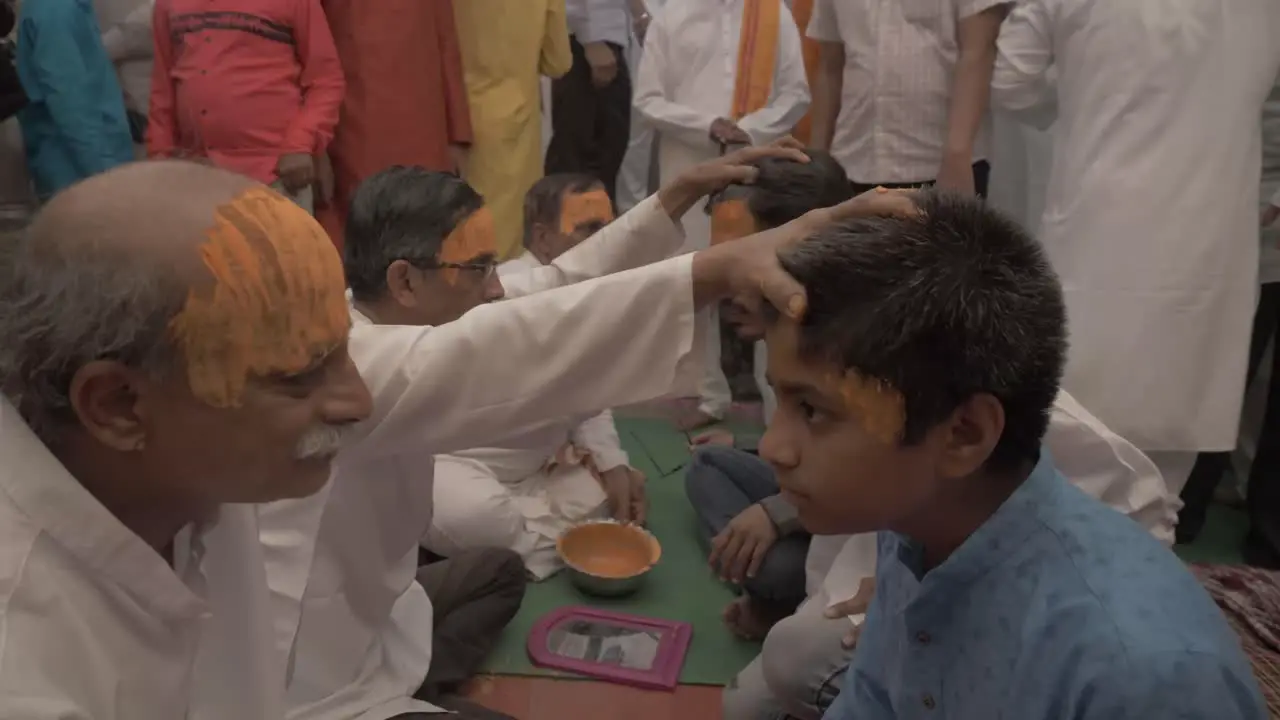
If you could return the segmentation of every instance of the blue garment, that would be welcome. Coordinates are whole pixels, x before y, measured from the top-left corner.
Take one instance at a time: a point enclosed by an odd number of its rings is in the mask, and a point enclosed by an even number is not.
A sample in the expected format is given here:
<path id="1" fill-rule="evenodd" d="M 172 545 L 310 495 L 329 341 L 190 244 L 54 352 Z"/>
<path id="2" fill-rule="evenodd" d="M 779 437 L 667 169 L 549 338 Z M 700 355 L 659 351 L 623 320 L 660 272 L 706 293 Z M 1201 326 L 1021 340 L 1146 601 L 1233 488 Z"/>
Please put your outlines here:
<path id="1" fill-rule="evenodd" d="M 1249 664 L 1219 609 L 1177 557 L 1138 525 L 1062 480 L 1045 450 L 1031 476 L 978 531 L 942 564 L 921 576 L 921 548 L 900 534 L 880 533 L 876 593 L 839 698 L 824 717 L 828 720 L 940 719 L 957 720 L 1266 720 L 1268 714 Z"/>
<path id="2" fill-rule="evenodd" d="M 134 159 L 134 150 L 117 75 L 103 47 L 99 27 L 90 0 L 31 0 L 22 3 L 19 16 L 16 61 L 18 75 L 30 102 L 18 115 L 25 145 L 28 167 L 38 196 L 43 200 L 73 183 Z"/>

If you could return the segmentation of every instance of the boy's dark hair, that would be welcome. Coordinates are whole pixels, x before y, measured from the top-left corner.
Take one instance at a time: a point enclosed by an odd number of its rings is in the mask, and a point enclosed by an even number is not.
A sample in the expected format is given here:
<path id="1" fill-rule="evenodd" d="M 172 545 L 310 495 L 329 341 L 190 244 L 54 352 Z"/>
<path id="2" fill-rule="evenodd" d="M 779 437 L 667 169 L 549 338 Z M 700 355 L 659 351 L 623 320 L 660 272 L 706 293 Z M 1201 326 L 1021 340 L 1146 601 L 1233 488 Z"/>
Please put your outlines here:
<path id="1" fill-rule="evenodd" d="M 458 224 L 483 206 L 483 200 L 477 192 L 455 175 L 429 170 L 422 167 L 395 165 L 375 174 L 360 184 L 353 197 L 344 235 L 343 260 L 348 284 L 355 299 L 365 301 L 378 299 L 386 288 L 386 270 L 394 261 L 403 259 L 417 267 L 430 267 L 437 262 L 442 243 Z"/>
<path id="2" fill-rule="evenodd" d="M 986 392 L 1001 401 L 1005 415 L 1004 431 L 985 467 L 992 472 L 1006 472 L 1037 458 L 1062 375 L 1066 348 L 1066 314 L 1061 287 L 1038 242 L 1018 225 L 975 198 L 925 191 L 915 199 L 923 214 L 917 218 L 863 218 L 824 230 L 780 254 L 781 265 L 807 289 L 809 308 L 801 327 L 799 351 L 806 359 L 835 362 L 866 377 L 881 380 L 902 394 L 906 410 L 902 443 L 914 444 L 971 396 Z"/>
<path id="3" fill-rule="evenodd" d="M 548 225 L 558 225 L 562 208 L 562 199 L 565 193 L 576 194 L 587 192 L 596 189 L 603 189 L 604 185 L 598 178 L 582 173 L 557 173 L 545 176 L 537 181 L 525 195 L 523 209 L 523 244 L 527 247 L 532 237 L 532 230 L 535 224 Z"/>
<path id="4" fill-rule="evenodd" d="M 707 205 L 708 211 L 717 203 L 731 199 L 744 199 L 753 218 L 761 225 L 760 230 L 781 226 L 813 210 L 836 205 L 852 197 L 851 184 L 842 166 L 828 152 L 805 148 L 804 153 L 811 159 L 807 164 L 783 158 L 765 158 L 753 163 L 760 171 L 754 183 L 747 185 L 731 185 L 709 199 Z"/>

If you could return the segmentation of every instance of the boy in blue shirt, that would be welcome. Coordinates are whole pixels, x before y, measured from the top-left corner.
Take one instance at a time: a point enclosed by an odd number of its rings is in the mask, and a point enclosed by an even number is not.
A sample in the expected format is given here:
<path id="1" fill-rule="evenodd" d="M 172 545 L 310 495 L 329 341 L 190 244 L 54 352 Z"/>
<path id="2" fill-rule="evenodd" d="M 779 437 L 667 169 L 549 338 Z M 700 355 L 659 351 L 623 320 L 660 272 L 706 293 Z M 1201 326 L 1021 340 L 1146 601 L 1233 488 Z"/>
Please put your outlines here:
<path id="1" fill-rule="evenodd" d="M 917 196 L 918 218 L 870 218 L 828 229 L 782 253 L 783 266 L 807 288 L 809 308 L 801 323 L 775 318 L 767 329 L 769 377 L 779 404 L 759 447 L 806 529 L 819 535 L 880 531 L 875 593 L 840 695 L 825 717 L 834 720 L 946 717 L 950 720 L 1135 720 L 1183 718 L 1262 720 L 1267 714 L 1249 664 L 1219 610 L 1179 560 L 1140 526 L 1065 482 L 1041 444 L 1062 371 L 1067 341 L 1062 289 L 1033 237 L 977 200 L 926 192 Z"/>

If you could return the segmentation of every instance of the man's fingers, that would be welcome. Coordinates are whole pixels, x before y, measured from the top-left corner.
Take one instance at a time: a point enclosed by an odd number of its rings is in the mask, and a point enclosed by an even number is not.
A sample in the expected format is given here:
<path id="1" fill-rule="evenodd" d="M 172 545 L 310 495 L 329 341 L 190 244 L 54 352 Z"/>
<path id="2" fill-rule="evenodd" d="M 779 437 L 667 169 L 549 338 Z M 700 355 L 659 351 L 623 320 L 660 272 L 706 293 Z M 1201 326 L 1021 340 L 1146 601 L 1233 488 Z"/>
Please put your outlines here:
<path id="1" fill-rule="evenodd" d="M 753 547 L 746 573 L 748 578 L 754 578 L 758 571 L 768 550 L 769 544 L 764 542 L 757 542 Z"/>
<path id="2" fill-rule="evenodd" d="M 914 217 L 920 216 L 920 211 L 914 200 L 916 191 L 876 188 L 830 208 L 819 209 L 808 214 L 801 219 L 808 218 L 823 226 L 860 217 L 887 216 Z"/>
<path id="3" fill-rule="evenodd" d="M 804 287 L 775 263 L 762 269 L 758 284 L 761 296 L 776 308 L 781 315 L 796 320 L 802 318 L 807 308 L 807 297 Z"/>
<path id="4" fill-rule="evenodd" d="M 776 140 L 770 144 L 771 146 L 784 148 L 790 148 L 802 151 L 805 149 L 805 145 L 798 139 L 790 135 L 786 135 Z"/>
<path id="5" fill-rule="evenodd" d="M 718 567 L 718 562 L 724 551 L 733 532 L 727 527 L 712 539 L 708 562 L 711 567 Z"/>
<path id="6" fill-rule="evenodd" d="M 725 563 L 727 576 L 734 582 L 740 584 L 743 580 L 758 541 L 742 532 L 741 539 L 736 548 L 734 553 Z"/>
<path id="7" fill-rule="evenodd" d="M 736 150 L 724 156 L 722 160 L 725 164 L 742 165 L 749 164 L 765 158 L 778 158 L 791 160 L 802 163 L 807 163 L 810 159 L 803 151 L 803 149 L 789 146 L 766 145 L 764 146 L 750 146 Z"/>
<path id="8" fill-rule="evenodd" d="M 1280 206 L 1274 205 L 1268 205 L 1261 215 L 1261 225 L 1264 227 L 1269 227 L 1277 222 L 1280 218 Z"/>

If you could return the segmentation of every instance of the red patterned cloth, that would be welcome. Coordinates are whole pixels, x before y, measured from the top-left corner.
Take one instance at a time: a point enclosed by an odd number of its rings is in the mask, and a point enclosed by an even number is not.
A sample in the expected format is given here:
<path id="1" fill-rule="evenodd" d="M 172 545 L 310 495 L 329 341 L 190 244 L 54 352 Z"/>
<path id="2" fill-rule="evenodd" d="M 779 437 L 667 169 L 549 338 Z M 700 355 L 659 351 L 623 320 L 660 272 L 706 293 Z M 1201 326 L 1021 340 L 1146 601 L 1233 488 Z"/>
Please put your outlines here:
<path id="1" fill-rule="evenodd" d="M 1280 718 L 1280 573 L 1245 566 L 1225 565 L 1192 565 L 1191 569 L 1201 581 L 1239 635 L 1243 647 L 1250 660 L 1273 718 Z"/>

